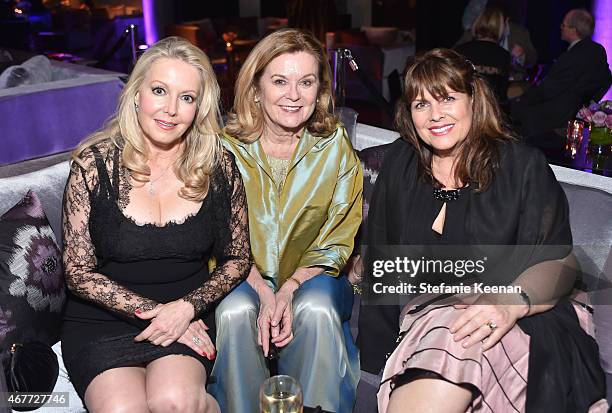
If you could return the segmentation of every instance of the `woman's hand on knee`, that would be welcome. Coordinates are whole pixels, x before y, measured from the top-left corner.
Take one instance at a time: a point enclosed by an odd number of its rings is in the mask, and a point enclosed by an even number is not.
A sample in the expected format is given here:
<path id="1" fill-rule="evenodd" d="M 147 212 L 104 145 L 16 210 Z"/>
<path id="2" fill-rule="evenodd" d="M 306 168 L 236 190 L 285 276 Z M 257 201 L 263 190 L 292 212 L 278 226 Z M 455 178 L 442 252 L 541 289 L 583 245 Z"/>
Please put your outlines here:
<path id="1" fill-rule="evenodd" d="M 156 345 L 160 345 L 169 341 L 174 342 L 184 334 L 195 315 L 195 311 L 193 305 L 183 300 L 177 300 L 164 304 L 160 304 L 151 310 L 142 312 L 136 312 L 136 316 L 142 319 L 148 320 L 152 320 L 149 326 L 133 339 L 139 341 L 147 340 Z"/>
<path id="2" fill-rule="evenodd" d="M 274 293 L 271 288 L 266 285 L 259 290 L 258 293 L 260 304 L 259 314 L 257 320 L 258 333 L 257 337 L 258 343 L 262 348 L 264 356 L 268 356 L 270 345 L 270 337 L 272 321 L 276 307 L 276 298 Z"/>
<path id="3" fill-rule="evenodd" d="M 214 360 L 216 357 L 216 350 L 214 345 L 207 332 L 208 326 L 201 320 L 197 320 L 190 323 L 188 328 L 178 340 L 178 342 L 183 344 L 189 347 L 199 354 L 202 355 L 210 360 Z M 167 345 L 171 344 L 170 341 Z M 166 343 L 162 343 L 163 346 Z"/>
<path id="4" fill-rule="evenodd" d="M 454 342 L 464 340 L 462 346 L 466 348 L 481 343 L 483 350 L 488 350 L 500 341 L 505 334 L 512 329 L 518 320 L 524 316 L 523 306 L 519 302 L 513 303 L 509 302 L 503 297 L 497 297 L 494 295 L 486 295 L 482 294 L 471 304 L 455 305 L 455 308 L 461 310 L 457 319 L 451 326 L 450 331 L 453 335 Z"/>

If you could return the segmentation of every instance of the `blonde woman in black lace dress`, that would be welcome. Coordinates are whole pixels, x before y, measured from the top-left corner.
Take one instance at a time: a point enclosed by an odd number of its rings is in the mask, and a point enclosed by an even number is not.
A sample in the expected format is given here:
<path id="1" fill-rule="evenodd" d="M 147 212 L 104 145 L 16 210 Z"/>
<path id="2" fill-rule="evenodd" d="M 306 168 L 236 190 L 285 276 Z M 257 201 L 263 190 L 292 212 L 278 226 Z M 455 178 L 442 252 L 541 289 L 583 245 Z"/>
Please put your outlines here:
<path id="1" fill-rule="evenodd" d="M 214 305 L 245 278 L 251 265 L 246 200 L 242 181 L 232 156 L 221 147 L 217 136 L 219 89 L 208 58 L 198 49 L 180 38 L 167 38 L 152 46 L 140 58 L 121 96 L 117 114 L 102 131 L 96 133 L 76 149 L 64 198 L 64 261 L 67 284 L 70 291 L 62 332 L 63 357 L 72 382 L 89 411 L 166 412 L 170 411 L 219 412 L 218 404 L 204 389 L 215 357 L 214 336 Z M 216 269 L 210 273 L 207 265 L 210 257 L 216 258 Z"/>

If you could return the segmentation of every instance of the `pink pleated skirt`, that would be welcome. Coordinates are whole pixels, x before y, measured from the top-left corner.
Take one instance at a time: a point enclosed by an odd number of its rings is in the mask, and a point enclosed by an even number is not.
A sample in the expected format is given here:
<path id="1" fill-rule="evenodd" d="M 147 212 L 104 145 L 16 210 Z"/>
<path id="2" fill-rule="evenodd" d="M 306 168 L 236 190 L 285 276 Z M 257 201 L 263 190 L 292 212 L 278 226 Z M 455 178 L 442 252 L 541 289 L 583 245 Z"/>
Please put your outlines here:
<path id="1" fill-rule="evenodd" d="M 462 341 L 455 342 L 449 329 L 462 310 L 455 309 L 452 305 L 460 303 L 460 299 L 455 296 L 438 301 L 417 311 L 413 311 L 418 305 L 431 300 L 433 295 L 419 297 L 405 307 L 400 329 L 405 335 L 387 361 L 378 395 L 378 405 L 380 413 L 386 412 L 393 385 L 393 380 L 409 369 L 419 369 L 435 373 L 452 383 L 467 385 L 478 390 L 477 394 L 467 412 L 524 412 L 526 401 L 530 337 L 516 325 L 491 349 L 483 352 L 481 344 L 466 348 L 461 347 Z M 582 306 L 574 305 L 582 326 L 588 334 L 593 335 L 593 327 L 589 314 Z M 608 406 L 604 399 L 591 407 L 589 412 L 606 413 Z"/>

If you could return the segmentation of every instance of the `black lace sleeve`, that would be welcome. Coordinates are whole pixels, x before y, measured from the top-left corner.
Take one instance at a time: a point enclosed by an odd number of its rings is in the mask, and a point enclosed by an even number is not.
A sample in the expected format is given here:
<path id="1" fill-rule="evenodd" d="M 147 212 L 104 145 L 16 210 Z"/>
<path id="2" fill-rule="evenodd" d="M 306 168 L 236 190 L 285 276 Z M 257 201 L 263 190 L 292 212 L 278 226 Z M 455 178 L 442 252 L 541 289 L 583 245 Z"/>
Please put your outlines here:
<path id="1" fill-rule="evenodd" d="M 214 255 L 216 259 L 216 268 L 209 279 L 201 287 L 182 298 L 193 304 L 196 314 L 203 312 L 212 304 L 226 295 L 236 286 L 247 277 L 252 261 L 250 249 L 246 195 L 242 179 L 233 157 L 230 153 L 223 149 L 223 153 L 218 166 L 211 180 L 211 189 L 208 196 L 213 196 L 216 232 L 214 247 Z"/>
<path id="2" fill-rule="evenodd" d="M 88 149 L 82 156 L 83 166 L 73 162 L 64 195 L 63 204 L 63 261 L 67 286 L 73 294 L 117 313 L 122 317 L 134 320 L 136 324 L 140 325 L 134 315 L 136 309 L 150 310 L 158 304 L 154 301 L 143 297 L 118 284 L 104 275 L 96 272 L 97 262 L 95 254 L 95 248 L 90 237 L 89 228 L 89 222 L 91 207 L 91 195 L 98 182 L 99 178 L 93 153 Z"/>

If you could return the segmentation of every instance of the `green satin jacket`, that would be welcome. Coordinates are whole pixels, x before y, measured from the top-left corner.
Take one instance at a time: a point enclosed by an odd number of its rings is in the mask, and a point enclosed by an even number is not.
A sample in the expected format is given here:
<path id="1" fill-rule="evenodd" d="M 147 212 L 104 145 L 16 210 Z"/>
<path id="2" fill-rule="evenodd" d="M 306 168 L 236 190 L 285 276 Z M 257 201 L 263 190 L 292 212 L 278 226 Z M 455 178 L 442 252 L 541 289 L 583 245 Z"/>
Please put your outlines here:
<path id="1" fill-rule="evenodd" d="M 252 143 L 245 143 L 225 134 L 223 138 L 224 146 L 234 154 L 244 182 L 247 197 L 251 248 L 255 263 L 261 274 L 271 287 L 275 290 L 300 267 L 322 266 L 330 275 L 337 276 L 354 248 L 354 238 L 362 219 L 362 196 L 363 178 L 361 165 L 343 127 L 339 127 L 328 137 L 314 136 L 305 131 L 296 148 L 284 183 L 280 192 L 275 184 L 267 157 L 259 140 Z"/>

